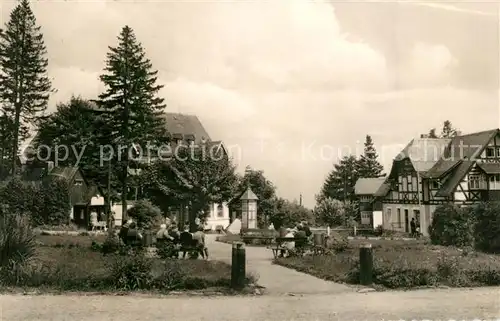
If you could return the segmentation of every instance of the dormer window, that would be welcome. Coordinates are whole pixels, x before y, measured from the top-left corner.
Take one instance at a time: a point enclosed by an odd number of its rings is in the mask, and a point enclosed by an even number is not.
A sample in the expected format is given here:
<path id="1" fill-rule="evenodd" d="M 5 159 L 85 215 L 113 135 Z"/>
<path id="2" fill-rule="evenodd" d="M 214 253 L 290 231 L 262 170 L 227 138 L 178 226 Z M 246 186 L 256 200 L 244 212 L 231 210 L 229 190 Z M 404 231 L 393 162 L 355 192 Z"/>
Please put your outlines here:
<path id="1" fill-rule="evenodd" d="M 83 184 L 83 180 L 76 180 L 74 184 L 76 186 L 82 186 Z"/>

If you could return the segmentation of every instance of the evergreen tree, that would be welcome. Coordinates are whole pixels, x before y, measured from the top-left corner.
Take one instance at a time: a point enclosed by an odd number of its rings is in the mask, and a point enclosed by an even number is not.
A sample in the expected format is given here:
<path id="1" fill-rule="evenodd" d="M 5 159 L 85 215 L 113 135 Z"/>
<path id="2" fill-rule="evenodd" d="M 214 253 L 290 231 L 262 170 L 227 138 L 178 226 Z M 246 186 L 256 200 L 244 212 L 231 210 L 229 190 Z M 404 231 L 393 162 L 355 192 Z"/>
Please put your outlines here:
<path id="1" fill-rule="evenodd" d="M 429 132 L 428 137 L 431 138 L 438 138 L 437 134 L 436 133 L 436 128 L 432 128 Z"/>
<path id="2" fill-rule="evenodd" d="M 16 173 L 16 165 L 19 143 L 27 137 L 28 125 L 36 125 L 38 120 L 42 117 L 47 108 L 49 95 L 52 90 L 51 83 L 47 75 L 48 61 L 45 57 L 46 49 L 40 28 L 36 23 L 35 17 L 30 7 L 28 0 L 21 0 L 11 13 L 5 29 L 0 31 L 0 99 L 3 103 L 2 108 L 5 114 L 12 119 L 11 161 L 11 172 Z"/>
<path id="3" fill-rule="evenodd" d="M 318 203 L 322 201 L 323 199 L 328 198 L 344 201 L 355 201 L 356 199 L 354 192 L 354 187 L 359 177 L 358 168 L 358 161 L 355 156 L 346 156 L 340 160 L 339 164 L 335 164 L 333 170 L 329 173 L 317 198 Z"/>
<path id="4" fill-rule="evenodd" d="M 379 177 L 382 175 L 383 167 L 378 161 L 378 156 L 371 137 L 370 135 L 367 135 L 364 145 L 364 152 L 361 156 L 358 162 L 358 171 L 359 177 L 368 178 L 375 177 Z"/>
<path id="5" fill-rule="evenodd" d="M 442 130 L 441 134 L 441 138 L 451 138 L 457 136 L 458 132 L 457 129 L 454 128 L 449 120 L 445 120 L 447 121 L 444 121 Z"/>
<path id="6" fill-rule="evenodd" d="M 143 148 L 148 144 L 157 144 L 162 138 L 166 138 L 166 127 L 164 122 L 163 111 L 165 107 L 164 99 L 158 97 L 157 93 L 164 86 L 156 84 L 157 78 L 157 71 L 153 71 L 151 61 L 146 58 L 144 49 L 137 40 L 133 31 L 129 26 L 124 26 L 118 38 L 118 46 L 110 47 L 106 62 L 105 73 L 99 77 L 106 87 L 106 91 L 100 95 L 97 103 L 101 110 L 108 126 L 109 135 L 103 138 L 110 145 L 115 147 L 114 160 L 121 169 L 121 174 L 119 178 L 121 185 L 121 197 L 123 212 L 123 219 L 127 219 L 128 170 L 130 162 L 128 154 L 133 143 Z"/>

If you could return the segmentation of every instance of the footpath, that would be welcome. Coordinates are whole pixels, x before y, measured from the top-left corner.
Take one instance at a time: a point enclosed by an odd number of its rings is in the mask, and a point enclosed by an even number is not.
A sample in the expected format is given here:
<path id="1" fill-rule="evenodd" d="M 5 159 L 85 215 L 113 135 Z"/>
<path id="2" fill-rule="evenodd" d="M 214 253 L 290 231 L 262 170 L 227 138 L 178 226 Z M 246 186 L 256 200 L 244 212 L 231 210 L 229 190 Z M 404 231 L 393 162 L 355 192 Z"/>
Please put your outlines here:
<path id="1" fill-rule="evenodd" d="M 354 289 L 345 285 L 323 280 L 310 275 L 280 266 L 272 264 L 273 255 L 271 250 L 261 247 L 246 247 L 246 267 L 248 272 L 258 275 L 258 285 L 265 287 L 265 293 L 279 295 L 288 294 L 298 295 L 303 294 L 334 294 L 346 292 L 353 292 Z M 210 253 L 211 259 L 224 261 L 231 264 L 231 257 L 232 245 L 215 241 L 217 235 L 207 235 L 206 240 Z"/>

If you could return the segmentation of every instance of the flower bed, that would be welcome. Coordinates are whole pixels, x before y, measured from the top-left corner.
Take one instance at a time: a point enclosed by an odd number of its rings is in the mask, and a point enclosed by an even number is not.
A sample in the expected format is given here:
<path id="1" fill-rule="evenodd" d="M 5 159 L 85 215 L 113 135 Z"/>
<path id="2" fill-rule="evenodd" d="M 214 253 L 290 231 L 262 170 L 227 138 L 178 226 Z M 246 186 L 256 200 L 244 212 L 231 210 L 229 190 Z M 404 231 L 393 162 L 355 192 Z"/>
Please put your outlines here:
<path id="1" fill-rule="evenodd" d="M 374 266 L 373 279 L 374 283 L 387 288 L 412 288 L 426 286 L 436 286 L 441 285 L 453 287 L 466 287 L 500 285 L 500 256 L 447 247 L 427 245 L 416 241 L 381 241 L 369 241 L 373 244 Z M 278 258 L 275 263 L 331 281 L 355 284 L 359 283 L 359 245 L 362 241 L 352 240 L 346 250 L 332 255 Z"/>

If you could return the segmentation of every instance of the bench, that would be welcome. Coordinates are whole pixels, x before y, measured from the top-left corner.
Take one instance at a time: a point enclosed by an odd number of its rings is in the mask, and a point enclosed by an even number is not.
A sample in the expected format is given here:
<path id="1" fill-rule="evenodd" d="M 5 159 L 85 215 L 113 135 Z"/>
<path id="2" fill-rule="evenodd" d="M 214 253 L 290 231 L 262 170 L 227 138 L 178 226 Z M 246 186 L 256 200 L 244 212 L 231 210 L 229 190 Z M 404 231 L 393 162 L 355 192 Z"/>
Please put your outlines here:
<path id="1" fill-rule="evenodd" d="M 266 244 L 271 244 L 272 242 L 278 234 L 276 230 L 270 229 L 241 229 L 240 234 L 241 239 L 244 243 L 248 244 L 252 243 L 253 240 L 259 240 Z"/>
<path id="2" fill-rule="evenodd" d="M 259 240 L 263 241 L 263 243 L 267 244 L 271 244 L 274 239 L 274 237 L 272 236 L 266 236 L 250 235 L 246 235 L 248 236 L 243 236 L 241 237 L 243 242 L 246 244 L 251 244 L 253 240 Z"/>

